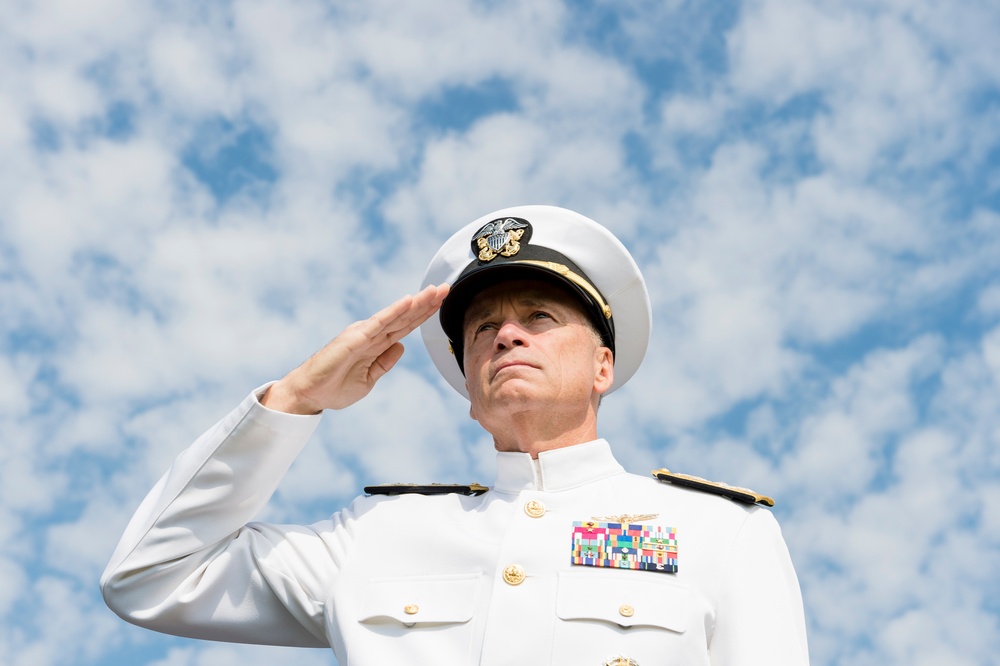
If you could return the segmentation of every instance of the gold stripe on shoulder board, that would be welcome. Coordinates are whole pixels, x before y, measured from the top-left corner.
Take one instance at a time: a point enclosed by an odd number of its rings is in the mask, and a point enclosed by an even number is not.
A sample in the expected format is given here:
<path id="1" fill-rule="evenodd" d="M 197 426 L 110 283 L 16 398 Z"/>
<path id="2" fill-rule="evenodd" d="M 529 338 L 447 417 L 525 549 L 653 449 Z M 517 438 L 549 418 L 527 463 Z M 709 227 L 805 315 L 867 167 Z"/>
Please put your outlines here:
<path id="1" fill-rule="evenodd" d="M 714 482 L 696 476 L 671 472 L 664 467 L 651 473 L 658 480 L 726 497 L 733 500 L 748 504 L 757 504 L 769 507 L 773 507 L 775 503 L 773 499 L 765 495 L 759 494 L 747 488 L 735 486 L 720 482 Z"/>
<path id="2" fill-rule="evenodd" d="M 432 495 L 459 494 L 469 496 L 481 495 L 489 491 L 488 487 L 476 483 L 468 484 L 408 484 L 400 483 L 398 484 L 383 484 L 364 487 L 364 492 L 369 495 L 386 495 L 390 496 L 410 494 Z"/>

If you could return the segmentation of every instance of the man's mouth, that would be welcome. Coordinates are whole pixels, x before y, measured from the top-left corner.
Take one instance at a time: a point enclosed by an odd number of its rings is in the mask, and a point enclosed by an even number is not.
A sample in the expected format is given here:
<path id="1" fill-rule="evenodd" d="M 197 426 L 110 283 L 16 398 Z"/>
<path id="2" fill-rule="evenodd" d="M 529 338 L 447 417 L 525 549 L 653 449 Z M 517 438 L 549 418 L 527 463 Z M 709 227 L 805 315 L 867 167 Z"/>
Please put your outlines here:
<path id="1" fill-rule="evenodd" d="M 503 370 L 511 368 L 522 367 L 534 368 L 537 367 L 527 361 L 511 360 L 499 364 L 493 372 L 491 377 L 495 377 Z"/>

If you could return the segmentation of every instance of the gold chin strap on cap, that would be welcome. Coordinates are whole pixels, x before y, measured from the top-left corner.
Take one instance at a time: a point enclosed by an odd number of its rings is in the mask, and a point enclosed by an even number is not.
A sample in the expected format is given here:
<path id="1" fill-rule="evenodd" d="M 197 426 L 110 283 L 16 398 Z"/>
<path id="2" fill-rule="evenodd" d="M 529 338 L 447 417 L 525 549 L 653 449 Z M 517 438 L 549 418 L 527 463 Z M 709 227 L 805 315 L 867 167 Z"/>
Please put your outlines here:
<path id="1" fill-rule="evenodd" d="M 611 319 L 612 315 L 610 306 L 592 284 L 580 275 L 572 271 L 565 265 L 553 262 L 537 260 L 518 260 L 510 263 L 525 264 L 538 266 L 547 269 L 560 275 L 573 283 L 582 289 L 597 303 L 606 319 Z"/>

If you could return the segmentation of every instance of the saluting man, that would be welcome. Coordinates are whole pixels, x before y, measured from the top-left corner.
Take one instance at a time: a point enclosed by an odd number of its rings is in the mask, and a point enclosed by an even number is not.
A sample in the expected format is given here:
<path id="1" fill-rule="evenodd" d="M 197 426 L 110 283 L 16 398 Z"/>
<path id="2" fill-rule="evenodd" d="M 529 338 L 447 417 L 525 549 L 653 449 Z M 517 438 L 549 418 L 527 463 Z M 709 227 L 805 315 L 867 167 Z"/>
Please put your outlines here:
<path id="1" fill-rule="evenodd" d="M 107 605 L 127 621 L 163 632 L 204 639 L 295 646 L 331 646 L 341 666 L 554 664 L 559 666 L 796 665 L 809 663 L 801 594 L 787 549 L 766 498 L 744 489 L 659 470 L 649 477 L 626 473 L 596 431 L 599 399 L 624 384 L 638 368 L 648 343 L 651 317 L 646 285 L 630 253 L 606 228 L 575 212 L 549 206 L 524 206 L 492 212 L 456 233 L 434 256 L 420 291 L 349 327 L 303 365 L 255 392 L 182 454 L 139 506 L 101 580 Z M 313 431 L 323 411 L 346 408 L 365 396 L 404 352 L 399 339 L 420 326 L 433 361 L 452 386 L 470 400 L 470 415 L 492 436 L 498 452 L 493 486 L 375 486 L 333 516 L 306 527 L 251 523 Z"/>

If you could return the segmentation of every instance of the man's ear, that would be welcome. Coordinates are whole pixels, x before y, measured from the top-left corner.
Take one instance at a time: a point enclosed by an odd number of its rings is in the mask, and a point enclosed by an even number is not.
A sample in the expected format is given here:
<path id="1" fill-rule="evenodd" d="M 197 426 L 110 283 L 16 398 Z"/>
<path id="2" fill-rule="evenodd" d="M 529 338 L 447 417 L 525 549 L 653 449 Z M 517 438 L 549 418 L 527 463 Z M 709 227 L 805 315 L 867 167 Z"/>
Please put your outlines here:
<path id="1" fill-rule="evenodd" d="M 596 373 L 594 383 L 594 391 L 599 394 L 603 394 L 610 389 L 614 382 L 614 366 L 613 355 L 611 351 L 608 347 L 601 346 L 597 348 L 595 356 L 595 367 Z"/>

